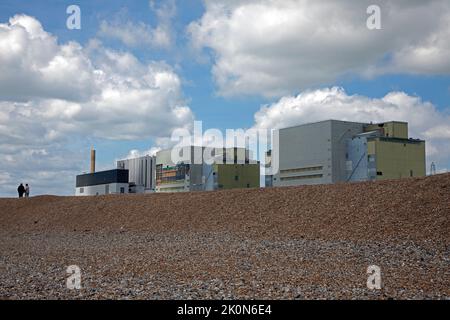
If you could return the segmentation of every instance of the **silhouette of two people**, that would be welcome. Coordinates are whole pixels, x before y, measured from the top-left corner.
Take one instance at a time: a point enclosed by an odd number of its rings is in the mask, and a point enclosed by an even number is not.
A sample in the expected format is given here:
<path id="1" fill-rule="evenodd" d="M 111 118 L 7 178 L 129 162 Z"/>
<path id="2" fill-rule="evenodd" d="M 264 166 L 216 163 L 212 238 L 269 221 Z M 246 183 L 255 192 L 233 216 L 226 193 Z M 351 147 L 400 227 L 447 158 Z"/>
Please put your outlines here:
<path id="1" fill-rule="evenodd" d="M 22 182 L 17 189 L 19 197 L 19 198 L 23 198 L 25 196 L 27 198 L 29 197 L 29 193 L 30 189 L 28 184 L 25 185 L 27 186 L 23 186 Z"/>

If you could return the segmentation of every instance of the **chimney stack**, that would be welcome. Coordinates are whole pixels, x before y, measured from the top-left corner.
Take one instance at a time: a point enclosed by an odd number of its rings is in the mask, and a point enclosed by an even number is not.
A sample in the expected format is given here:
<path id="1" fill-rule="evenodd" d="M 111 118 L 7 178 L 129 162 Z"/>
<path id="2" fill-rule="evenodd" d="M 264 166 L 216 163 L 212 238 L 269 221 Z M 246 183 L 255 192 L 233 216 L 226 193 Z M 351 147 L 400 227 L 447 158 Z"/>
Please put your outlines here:
<path id="1" fill-rule="evenodd" d="M 90 172 L 91 174 L 95 173 L 95 168 L 96 156 L 96 152 L 94 148 L 92 146 L 91 151 L 91 159 L 90 166 L 91 164 Z"/>

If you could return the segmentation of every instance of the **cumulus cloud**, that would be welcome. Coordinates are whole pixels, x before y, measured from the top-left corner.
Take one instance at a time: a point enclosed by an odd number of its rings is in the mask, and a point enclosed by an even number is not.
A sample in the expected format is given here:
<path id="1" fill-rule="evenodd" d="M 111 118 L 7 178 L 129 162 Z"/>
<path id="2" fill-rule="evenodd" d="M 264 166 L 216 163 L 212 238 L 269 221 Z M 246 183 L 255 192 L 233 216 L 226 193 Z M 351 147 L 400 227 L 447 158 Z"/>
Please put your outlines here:
<path id="1" fill-rule="evenodd" d="M 193 115 L 183 98 L 180 78 L 167 64 L 155 62 L 143 64 L 132 54 L 113 51 L 103 47 L 98 43 L 92 43 L 86 49 L 75 43 L 64 45 L 57 45 L 56 40 L 52 35 L 44 31 L 36 19 L 26 16 L 16 16 L 10 20 L 10 24 L 0 26 L 5 36 L 1 38 L 2 48 L 11 48 L 17 52 L 10 58 L 11 52 L 5 49 L 0 51 L 1 68 L 0 85 L 0 99 L 9 103 L 3 102 L 0 119 L 19 126 L 36 123 L 40 130 L 40 137 L 51 139 L 67 133 L 89 134 L 96 137 L 114 139 L 130 139 L 165 136 L 175 128 L 184 126 L 192 121 Z M 9 134 L 9 138 L 18 137 L 13 127 Z M 18 31 L 20 35 L 20 42 L 14 36 Z M 14 63 L 2 63 L 8 59 L 13 59 Z M 15 88 L 8 91 L 4 88 Z M 10 91 L 15 91 L 14 97 Z M 84 96 L 80 101 L 79 96 Z"/>
<path id="2" fill-rule="evenodd" d="M 331 119 L 369 123 L 374 122 L 397 121 L 405 121 L 409 123 L 409 132 L 411 137 L 426 139 L 427 157 L 429 162 L 433 161 L 441 167 L 448 167 L 450 163 L 450 113 L 445 111 L 439 111 L 433 104 L 423 101 L 420 97 L 412 96 L 402 92 L 392 92 L 379 99 L 371 98 L 359 95 L 348 95 L 343 88 L 333 87 L 318 90 L 306 91 L 296 96 L 287 96 L 272 104 L 263 106 L 255 115 L 255 122 L 254 127 L 260 129 L 278 129 L 313 122 Z"/>
<path id="3" fill-rule="evenodd" d="M 79 172 L 83 162 L 71 148 L 74 143 L 82 144 L 91 139 L 128 140 L 135 139 L 143 140 L 148 138 L 161 139 L 169 135 L 174 129 L 189 127 L 194 117 L 183 96 L 180 78 L 168 64 L 153 61 L 144 64 L 130 53 L 111 50 L 103 47 L 99 41 L 93 41 L 84 47 L 77 43 L 58 44 L 56 37 L 45 31 L 39 21 L 29 16 L 17 15 L 4 24 L 0 24 L 0 158 L 2 164 L 0 194 L 11 194 L 11 185 L 5 185 L 6 181 L 20 181 L 23 177 L 35 183 L 39 179 L 41 186 L 53 180 L 54 185 L 65 185 L 63 193 L 72 192 L 74 175 Z M 42 190 L 53 190 L 47 184 Z"/>
<path id="4" fill-rule="evenodd" d="M 271 0 L 229 1 L 221 0 L 216 1 L 205 1 L 206 11 L 200 19 L 190 24 L 188 29 L 193 47 L 199 49 L 208 48 L 212 53 L 213 64 L 212 72 L 220 94 L 227 96 L 247 94 L 269 96 L 281 96 L 302 89 L 331 84 L 341 77 L 352 75 L 371 77 L 386 73 L 450 74 L 450 46 L 449 42 L 450 22 L 450 3 L 446 0 L 419 1 L 401 0 L 380 0 L 382 30 L 369 30 L 366 26 L 367 15 L 366 10 L 374 1 L 332 0 L 321 1 L 307 0 Z"/>
<path id="5" fill-rule="evenodd" d="M 172 27 L 172 21 L 176 13 L 176 7 L 175 2 L 173 0 L 162 3 L 159 7 L 152 1 L 150 1 L 150 7 L 155 13 L 157 19 L 155 28 L 143 22 L 135 23 L 129 20 L 124 13 L 119 14 L 112 22 L 103 20 L 100 24 L 99 36 L 118 40 L 130 47 L 136 47 L 149 46 L 159 48 L 168 48 L 174 43 L 175 37 Z"/>
<path id="6" fill-rule="evenodd" d="M 0 96 L 1 100 L 24 101 L 36 98 L 56 98 L 83 101 L 97 89 L 95 79 L 90 61 L 83 52 L 82 48 L 79 44 L 72 42 L 59 46 L 55 37 L 44 31 L 41 24 L 34 18 L 23 15 L 17 15 L 10 19 L 8 24 L 0 24 Z"/>

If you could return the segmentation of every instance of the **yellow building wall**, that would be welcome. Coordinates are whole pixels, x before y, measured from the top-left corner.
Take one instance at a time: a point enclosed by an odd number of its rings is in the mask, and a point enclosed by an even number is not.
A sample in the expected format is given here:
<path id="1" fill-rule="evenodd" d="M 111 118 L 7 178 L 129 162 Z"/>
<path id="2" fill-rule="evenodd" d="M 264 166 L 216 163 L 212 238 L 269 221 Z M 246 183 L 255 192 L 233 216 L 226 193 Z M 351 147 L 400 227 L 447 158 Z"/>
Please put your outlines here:
<path id="1" fill-rule="evenodd" d="M 218 183 L 220 189 L 228 189 L 251 188 L 260 188 L 260 168 L 259 164 L 216 164 L 214 169 L 218 177 Z M 236 176 L 239 178 L 236 180 Z"/>
<path id="2" fill-rule="evenodd" d="M 395 122 L 390 122 L 386 124 L 385 131 L 386 136 L 397 138 L 408 139 L 408 125 L 407 123 Z"/>
<path id="3" fill-rule="evenodd" d="M 405 139 L 408 139 L 408 123 L 402 122 L 385 122 L 387 123 L 375 124 L 374 124 L 366 126 L 365 131 L 368 132 L 378 130 L 381 128 L 385 129 L 384 130 L 384 136 L 389 137 Z"/>
<path id="4" fill-rule="evenodd" d="M 398 179 L 408 177 L 422 177 L 426 175 L 425 144 L 425 142 L 412 143 L 397 141 L 390 141 L 377 140 L 369 142 L 368 146 L 370 155 L 370 148 L 373 148 L 375 152 L 377 172 L 382 172 L 382 175 L 377 175 L 377 180 Z"/>

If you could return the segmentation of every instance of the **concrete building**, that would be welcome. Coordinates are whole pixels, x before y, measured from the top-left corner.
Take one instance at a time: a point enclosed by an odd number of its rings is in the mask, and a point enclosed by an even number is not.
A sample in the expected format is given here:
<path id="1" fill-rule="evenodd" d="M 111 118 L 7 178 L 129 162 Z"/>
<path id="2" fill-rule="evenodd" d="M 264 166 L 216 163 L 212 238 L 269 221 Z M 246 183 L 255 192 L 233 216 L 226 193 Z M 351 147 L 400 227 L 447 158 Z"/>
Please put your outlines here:
<path id="1" fill-rule="evenodd" d="M 190 155 L 180 162 L 175 164 L 172 160 L 172 150 L 165 150 L 161 151 L 156 154 L 156 192 L 163 192 L 211 191 L 212 190 L 242 188 L 250 188 L 259 187 L 259 182 L 260 176 L 258 163 L 250 163 L 250 152 L 243 148 L 233 148 L 227 149 L 219 148 L 215 148 L 212 153 L 212 161 L 205 161 L 203 154 L 205 147 L 188 147 L 190 151 Z"/>
<path id="2" fill-rule="evenodd" d="M 361 181 L 423 176 L 425 175 L 425 142 L 421 140 L 408 139 L 408 130 L 407 123 L 399 122 L 389 122 L 377 124 L 370 124 L 332 120 L 279 129 L 279 172 L 272 177 L 273 186 L 292 186 L 310 184 L 325 184 L 352 181 Z"/>
<path id="3" fill-rule="evenodd" d="M 155 172 L 156 168 L 156 157 L 151 156 L 147 155 L 148 156 L 138 157 L 139 158 L 121 160 L 117 161 L 117 169 L 125 169 L 129 171 L 129 193 L 141 193 L 154 192 L 156 187 L 156 176 Z"/>
<path id="4" fill-rule="evenodd" d="M 213 186 L 208 190 L 242 189 L 243 188 L 260 188 L 260 168 L 259 164 L 246 164 L 216 164 L 212 165 L 212 178 Z M 209 179 L 206 181 L 210 181 Z"/>
<path id="5" fill-rule="evenodd" d="M 408 177 L 421 177 L 426 175 L 425 141 L 417 139 L 408 139 L 408 124 L 403 122 L 387 122 L 389 123 L 371 124 L 364 127 L 365 133 L 352 139 L 349 143 L 349 153 L 354 152 L 355 148 L 353 145 L 355 140 L 360 139 L 364 144 L 360 149 L 362 153 L 359 159 L 350 156 L 348 165 L 350 170 L 348 181 L 357 181 L 398 179 Z"/>
<path id="6" fill-rule="evenodd" d="M 279 131 L 279 172 L 273 176 L 273 186 L 291 186 L 309 184 L 325 184 L 334 183 L 346 180 L 346 164 L 347 140 L 351 138 L 355 135 L 363 132 L 363 124 L 359 123 L 330 120 L 281 129 Z"/>
<path id="7" fill-rule="evenodd" d="M 114 169 L 116 170 L 112 170 L 78 175 L 76 178 L 76 189 L 75 196 L 90 196 L 112 194 L 123 194 L 128 193 L 129 189 L 128 176 L 128 170 Z"/>
<path id="8" fill-rule="evenodd" d="M 129 171 L 124 169 L 111 170 L 99 172 L 95 172 L 96 156 L 96 151 L 91 147 L 90 158 L 90 173 L 80 175 L 76 176 L 76 183 L 75 196 L 90 196 L 112 194 L 124 194 L 129 192 Z"/>

